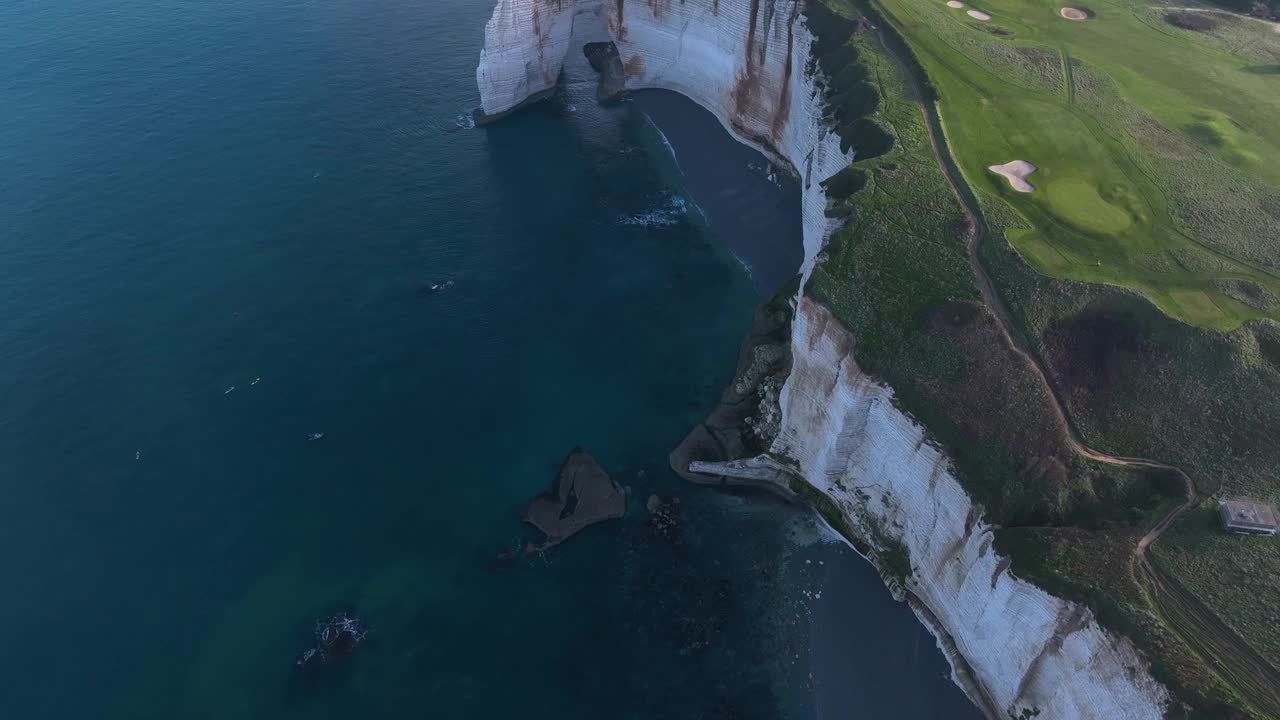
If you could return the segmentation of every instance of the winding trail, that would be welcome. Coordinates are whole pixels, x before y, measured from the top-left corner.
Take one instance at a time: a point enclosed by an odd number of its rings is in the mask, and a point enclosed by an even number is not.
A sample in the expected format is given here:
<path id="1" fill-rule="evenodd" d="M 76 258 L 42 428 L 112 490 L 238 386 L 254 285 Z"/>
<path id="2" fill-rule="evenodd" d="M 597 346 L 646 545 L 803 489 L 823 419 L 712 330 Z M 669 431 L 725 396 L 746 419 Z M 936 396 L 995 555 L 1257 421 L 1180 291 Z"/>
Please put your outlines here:
<path id="1" fill-rule="evenodd" d="M 1145 590 L 1152 604 L 1174 632 L 1253 707 L 1269 717 L 1280 718 L 1280 672 L 1194 596 L 1155 565 L 1145 552 L 1173 523 L 1203 500 L 1192 478 L 1180 468 L 1151 459 L 1113 455 L 1090 448 L 1067 412 L 1065 400 L 1040 360 L 1029 349 L 979 257 L 979 249 L 990 231 L 975 199 L 947 146 L 935 103 L 926 96 L 913 70 L 889 47 L 882 28 L 876 28 L 880 44 L 907 76 L 925 124 L 932 152 L 947 183 L 962 208 L 972 228 L 967 244 L 968 258 L 982 298 L 995 319 L 1009 347 L 1033 368 L 1039 382 L 1052 400 L 1052 410 L 1065 429 L 1069 446 L 1082 456 L 1109 465 L 1170 473 L 1181 479 L 1185 492 L 1184 500 L 1168 512 L 1145 533 L 1136 544 L 1131 566 L 1136 582 Z"/>

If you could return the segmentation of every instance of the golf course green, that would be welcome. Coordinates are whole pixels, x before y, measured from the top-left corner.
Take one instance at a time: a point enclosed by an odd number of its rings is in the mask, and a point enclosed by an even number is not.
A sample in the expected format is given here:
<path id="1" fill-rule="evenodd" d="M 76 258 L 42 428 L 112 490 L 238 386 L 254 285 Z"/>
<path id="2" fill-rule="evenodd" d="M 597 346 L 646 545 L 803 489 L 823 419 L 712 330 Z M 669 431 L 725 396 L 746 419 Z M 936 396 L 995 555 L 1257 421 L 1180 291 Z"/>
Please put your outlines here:
<path id="1" fill-rule="evenodd" d="M 991 0 L 967 5 L 992 17 L 981 22 L 939 0 L 875 0 L 874 4 L 907 41 L 936 89 L 942 125 L 960 168 L 984 204 L 1003 201 L 1015 209 L 1025 224 L 1008 232 L 1009 242 L 1039 271 L 1053 276 L 1121 286 L 1140 291 L 1168 314 L 1187 323 L 1227 331 L 1252 318 L 1279 317 L 1280 262 L 1280 76 L 1255 70 L 1280 57 L 1280 33 L 1267 24 L 1214 11 L 1193 14 L 1193 24 L 1182 19 L 1191 12 L 1136 2 L 1099 2 L 1077 7 L 1088 16 L 1083 21 L 1064 18 L 1062 3 L 1045 0 Z M 1021 159 L 1036 165 L 1032 192 L 1018 192 L 987 167 Z M 1221 290 L 1225 282 L 1251 282 L 1264 302 L 1248 302 Z"/>

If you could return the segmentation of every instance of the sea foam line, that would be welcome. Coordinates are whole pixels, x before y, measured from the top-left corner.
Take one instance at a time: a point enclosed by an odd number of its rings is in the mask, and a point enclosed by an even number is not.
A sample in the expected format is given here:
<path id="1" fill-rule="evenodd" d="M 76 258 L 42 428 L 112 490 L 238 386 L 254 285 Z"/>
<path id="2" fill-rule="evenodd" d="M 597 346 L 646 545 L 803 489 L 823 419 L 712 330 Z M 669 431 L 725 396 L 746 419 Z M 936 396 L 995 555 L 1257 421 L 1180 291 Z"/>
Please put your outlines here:
<path id="1" fill-rule="evenodd" d="M 688 204 L 684 197 L 672 194 L 668 196 L 666 201 L 661 207 L 645 212 L 623 217 L 618 220 L 619 225 L 634 226 L 673 226 L 677 224 L 688 214 Z"/>

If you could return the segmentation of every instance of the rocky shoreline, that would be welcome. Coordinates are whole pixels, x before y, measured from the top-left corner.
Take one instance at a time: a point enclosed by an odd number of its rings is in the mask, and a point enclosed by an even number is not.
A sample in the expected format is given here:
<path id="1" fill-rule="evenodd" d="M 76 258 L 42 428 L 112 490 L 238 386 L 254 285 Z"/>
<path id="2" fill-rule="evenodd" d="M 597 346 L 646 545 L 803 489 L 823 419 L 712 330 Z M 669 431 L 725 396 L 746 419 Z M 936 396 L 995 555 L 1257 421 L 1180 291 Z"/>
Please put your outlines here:
<path id="1" fill-rule="evenodd" d="M 717 405 L 703 422 L 693 428 L 685 438 L 668 456 L 672 470 L 688 481 L 705 485 L 731 485 L 760 487 L 790 500 L 797 499 L 786 483 L 773 479 L 766 468 L 754 479 L 744 472 L 726 474 L 718 471 L 717 464 L 756 456 L 766 451 L 779 433 L 781 416 L 778 400 L 780 389 L 790 369 L 791 288 L 785 288 L 779 295 L 757 307 L 751 328 L 741 344 L 734 379 L 724 390 Z"/>

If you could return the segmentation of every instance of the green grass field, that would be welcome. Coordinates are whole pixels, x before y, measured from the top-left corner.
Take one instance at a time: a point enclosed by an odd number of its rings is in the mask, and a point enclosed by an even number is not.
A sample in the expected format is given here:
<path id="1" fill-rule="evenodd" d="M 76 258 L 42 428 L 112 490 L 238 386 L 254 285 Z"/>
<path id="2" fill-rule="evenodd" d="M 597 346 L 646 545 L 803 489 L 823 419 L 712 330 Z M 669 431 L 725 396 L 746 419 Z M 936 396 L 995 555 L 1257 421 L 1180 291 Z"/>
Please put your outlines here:
<path id="1" fill-rule="evenodd" d="M 1280 56 L 1280 35 L 1265 25 L 1221 16 L 1245 42 L 1233 44 L 1221 33 L 1189 31 L 1166 22 L 1165 12 L 1137 3 L 1101 2 L 1082 5 L 1091 17 L 1083 22 L 1066 20 L 1058 14 L 1063 3 L 1044 0 L 983 0 L 963 9 L 948 8 L 942 0 L 876 0 L 875 5 L 907 40 L 936 88 L 944 129 L 961 170 L 975 191 L 1004 198 L 1025 220 L 1025 229 L 1010 232 L 1009 240 L 1034 267 L 1048 275 L 1136 288 L 1172 317 L 1212 329 L 1229 330 L 1252 318 L 1280 316 L 1280 223 L 1280 74 L 1258 72 L 1273 49 Z M 1020 194 L 986 167 L 1018 158 L 1038 167 L 1029 179 L 1036 190 Z M 970 6 L 988 13 L 993 19 L 979 22 L 965 13 Z M 1244 284 L 1250 295 L 1224 290 Z"/>

